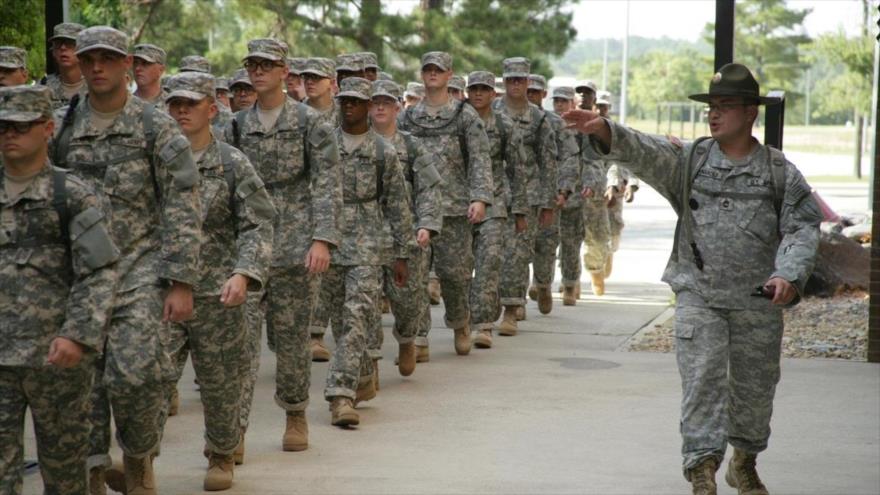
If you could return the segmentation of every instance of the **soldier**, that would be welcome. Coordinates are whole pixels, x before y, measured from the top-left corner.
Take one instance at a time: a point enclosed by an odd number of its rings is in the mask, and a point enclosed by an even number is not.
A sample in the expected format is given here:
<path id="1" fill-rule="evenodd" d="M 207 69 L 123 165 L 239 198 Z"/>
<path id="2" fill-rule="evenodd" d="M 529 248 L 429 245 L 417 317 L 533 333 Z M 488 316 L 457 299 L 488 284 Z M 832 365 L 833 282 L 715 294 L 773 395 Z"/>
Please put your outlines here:
<path id="1" fill-rule="evenodd" d="M 466 85 L 464 77 L 458 75 L 454 75 L 450 80 L 448 87 L 448 91 L 450 96 L 455 99 L 461 101 L 465 101 L 465 89 Z"/>
<path id="2" fill-rule="evenodd" d="M 105 468 L 110 465 L 110 405 L 115 419 L 118 442 L 123 451 L 123 462 L 128 493 L 156 494 L 152 465 L 161 437 L 161 426 L 167 402 L 164 392 L 175 371 L 167 353 L 164 323 L 184 321 L 192 316 L 192 287 L 198 276 L 201 212 L 199 204 L 198 175 L 186 137 L 182 136 L 176 123 L 169 116 L 126 91 L 125 78 L 132 64 L 127 35 L 109 26 L 93 26 L 78 33 L 77 56 L 89 90 L 85 99 L 70 101 L 52 144 L 53 162 L 76 172 L 97 191 L 106 217 L 111 219 L 111 236 L 120 250 L 119 275 L 103 358 L 99 363 L 92 400 L 92 428 L 89 465 L 92 493 L 102 493 Z"/>
<path id="3" fill-rule="evenodd" d="M 225 77 L 215 77 L 215 103 L 216 103 L 230 109 L 230 96 L 229 79 Z"/>
<path id="4" fill-rule="evenodd" d="M 205 57 L 197 55 L 189 55 L 191 56 L 186 56 L 181 59 L 179 70 L 181 72 L 200 72 L 210 74 L 211 72 L 211 66 L 209 61 Z"/>
<path id="5" fill-rule="evenodd" d="M 421 59 L 421 71 L 426 93 L 425 98 L 414 107 L 407 108 L 402 117 L 401 128 L 420 138 L 431 154 L 442 158 L 437 163 L 438 171 L 444 180 L 440 187 L 442 230 L 432 244 L 436 271 L 443 289 L 446 326 L 455 330 L 454 346 L 458 355 L 468 355 L 471 348 L 471 322 L 474 318 L 482 325 L 494 321 L 495 314 L 487 321 L 487 308 L 472 308 L 469 300 L 475 263 L 472 244 L 475 233 L 491 241 L 495 222 L 486 222 L 486 209 L 495 199 L 488 139 L 481 119 L 472 107 L 449 97 L 447 85 L 453 74 L 452 57 L 448 53 L 435 51 L 424 54 Z M 486 260 L 482 259 L 477 262 L 477 267 L 482 266 Z"/>
<path id="6" fill-rule="evenodd" d="M 257 94 L 246 70 L 242 68 L 235 71 L 230 81 L 229 87 L 233 97 L 230 101 L 230 110 L 234 113 L 252 108 L 257 98 Z"/>
<path id="7" fill-rule="evenodd" d="M 708 93 L 690 95 L 691 99 L 708 104 L 711 138 L 702 138 L 683 147 L 664 138 L 648 136 L 601 117 L 598 113 L 580 110 L 566 113 L 566 121 L 588 135 L 591 143 L 610 159 L 623 161 L 670 202 L 679 218 L 675 244 L 663 277 L 676 294 L 675 330 L 677 358 L 683 390 L 680 430 L 683 438 L 684 473 L 696 494 L 716 494 L 715 475 L 729 442 L 735 449 L 724 479 L 741 494 L 767 494 L 756 470 L 756 458 L 768 445 L 773 398 L 779 378 L 783 322 L 782 307 L 798 303 L 814 264 L 818 244 L 821 213 L 802 174 L 777 149 L 762 145 L 751 135 L 759 105 L 777 103 L 777 99 L 760 96 L 759 86 L 747 67 L 734 63 L 725 65 L 712 77 Z"/>
<path id="8" fill-rule="evenodd" d="M 75 53 L 76 47 L 76 36 L 85 26 L 75 23 L 59 23 L 53 29 L 53 35 L 48 41 L 51 47 L 51 53 L 59 74 L 47 74 L 40 83 L 48 87 L 52 93 L 53 107 L 57 109 L 67 104 L 72 97 L 77 94 L 84 96 L 86 88 Z"/>
<path id="9" fill-rule="evenodd" d="M 139 44 L 134 47 L 133 52 L 134 79 L 137 84 L 137 89 L 133 94 L 148 103 L 164 105 L 167 95 L 161 85 L 161 78 L 165 71 L 166 53 L 164 49 L 152 44 Z"/>
<path id="10" fill-rule="evenodd" d="M 0 46 L 0 87 L 5 87 L 23 85 L 28 82 L 27 55 L 26 51 L 20 48 L 11 46 Z"/>
<path id="11" fill-rule="evenodd" d="M 335 66 L 337 87 L 341 87 L 341 81 L 349 77 L 359 77 L 364 78 L 365 74 L 365 68 L 364 61 L 360 55 L 353 53 L 339 54 L 335 60 Z"/>
<path id="12" fill-rule="evenodd" d="M 287 62 L 289 73 L 286 79 L 286 86 L 287 96 L 299 102 L 304 100 L 305 96 L 305 92 L 301 76 L 306 64 L 306 58 L 294 57 L 290 58 L 287 58 Z"/>
<path id="13" fill-rule="evenodd" d="M 582 135 L 577 137 L 580 150 L 582 177 L 581 196 L 583 200 L 585 254 L 583 255 L 584 265 L 591 277 L 591 289 L 595 296 L 602 296 L 605 292 L 606 265 L 609 254 L 610 240 L 610 228 L 607 203 L 602 191 L 606 191 L 607 179 L 606 160 L 602 159 L 585 140 Z M 578 82 L 575 89 L 581 96 L 580 108 L 591 110 L 594 106 L 597 92 L 595 84 L 590 80 Z"/>
<path id="14" fill-rule="evenodd" d="M 249 110 L 238 113 L 225 132 L 225 141 L 234 144 L 250 158 L 271 196 L 277 211 L 274 228 L 273 257 L 265 290 L 267 332 L 274 332 L 277 361 L 275 402 L 286 412 L 286 426 L 281 445 L 285 451 L 300 451 L 308 448 L 308 428 L 305 413 L 309 398 L 310 364 L 308 325 L 319 287 L 319 275 L 327 270 L 330 259 L 330 246 L 337 246 L 340 238 L 338 221 L 342 205 L 341 173 L 333 128 L 320 122 L 318 114 L 305 105 L 284 96 L 284 83 L 288 70 L 285 62 L 286 50 L 276 39 L 256 39 L 250 41 L 244 63 L 257 94 L 257 104 Z M 253 395 L 242 399 L 243 415 L 247 415 Z M 253 384 L 253 374 L 247 378 Z"/>
<path id="15" fill-rule="evenodd" d="M 500 314 L 500 303 L 498 287 L 501 265 L 501 256 L 508 221 L 514 224 L 513 230 L 520 233 L 525 230 L 528 205 L 525 188 L 525 171 L 522 159 L 522 138 L 519 130 L 509 117 L 493 110 L 491 106 L 496 97 L 494 89 L 495 74 L 485 71 L 479 71 L 468 74 L 467 101 L 479 114 L 487 133 L 492 164 L 494 191 L 493 203 L 487 212 L 488 219 L 483 224 L 495 223 L 491 233 L 496 238 L 487 238 L 484 225 L 480 227 L 484 232 L 474 232 L 475 257 L 478 261 L 471 293 L 472 323 L 478 332 L 474 340 L 474 345 L 479 348 L 492 348 L 492 324 Z M 473 317 L 484 312 L 484 318 Z"/>
<path id="16" fill-rule="evenodd" d="M 510 117 L 522 134 L 529 208 L 526 232 L 515 232 L 515 222 L 508 221 L 508 232 L 504 235 L 507 242 L 503 254 L 505 262 L 502 269 L 499 293 L 504 312 L 498 331 L 500 335 L 512 336 L 517 333 L 517 311 L 524 306 L 529 276 L 528 266 L 534 254 L 534 244 L 538 228 L 552 226 L 555 207 L 563 203 L 566 195 L 559 188 L 557 177 L 557 150 L 554 132 L 545 112 L 527 100 L 527 92 L 530 61 L 520 56 L 503 60 L 505 96 L 493 101 L 493 109 Z"/>
<path id="17" fill-rule="evenodd" d="M 382 71 L 379 71 L 377 75 L 377 80 L 382 80 L 395 82 L 393 77 L 390 73 Z M 402 99 L 402 94 L 400 98 Z"/>
<path id="18" fill-rule="evenodd" d="M 339 111 L 337 103 L 333 96 L 333 77 L 335 70 L 335 64 L 332 60 L 325 58 L 308 58 L 301 73 L 303 78 L 306 98 L 303 102 L 316 111 L 320 116 L 320 120 L 333 128 L 338 126 Z"/>
<path id="19" fill-rule="evenodd" d="M 576 278 L 563 278 L 564 305 L 574 305 L 575 298 L 575 288 L 579 286 L 580 266 L 580 244 L 583 237 L 582 204 L 576 197 L 569 192 L 563 205 L 558 208 L 558 217 L 552 225 L 540 228 L 536 235 L 533 262 L 533 278 L 532 287 L 529 292 L 530 297 L 537 301 L 542 314 L 548 314 L 552 309 L 551 287 L 555 273 L 555 264 L 560 238 L 565 239 L 567 260 L 568 275 L 573 275 L 572 263 L 577 266 Z M 553 127 L 556 143 L 560 182 L 559 190 L 579 191 L 580 177 L 580 169 L 579 150 L 575 132 L 564 128 L 564 121 L 555 113 L 545 111 L 548 120 Z M 530 74 L 527 95 L 530 102 L 542 109 L 543 100 L 547 97 L 546 80 L 542 75 Z M 574 180 L 567 185 L 563 181 L 574 175 Z"/>
<path id="20" fill-rule="evenodd" d="M 179 364 L 184 363 L 187 351 L 191 351 L 204 409 L 209 468 L 204 481 L 204 490 L 227 490 L 232 484 L 235 450 L 243 457 L 243 435 L 239 422 L 240 373 L 246 334 L 244 304 L 248 292 L 258 291 L 263 286 L 271 257 L 274 208 L 261 180 L 245 155 L 231 146 L 214 139 L 210 122 L 216 112 L 214 80 L 212 75 L 196 72 L 183 72 L 169 81 L 170 92 L 166 99 L 170 115 L 176 120 L 189 140 L 201 177 L 200 193 L 203 210 L 203 258 L 211 261 L 202 265 L 194 303 L 194 321 L 173 325 L 169 348 Z"/>
<path id="21" fill-rule="evenodd" d="M 422 83 L 414 82 L 408 82 L 404 94 L 405 109 L 416 106 L 425 96 L 425 87 Z"/>
<path id="22" fill-rule="evenodd" d="M 5 173 L 0 179 L 0 338 L 4 344 L 0 353 L 0 494 L 22 494 L 23 440 L 26 408 L 31 408 L 37 441 L 37 451 L 45 493 L 87 493 L 88 399 L 95 372 L 95 361 L 102 349 L 103 329 L 107 322 L 115 279 L 113 265 L 119 254 L 108 233 L 107 221 L 96 196 L 83 181 L 51 166 L 48 156 L 48 142 L 54 130 L 51 90 L 42 86 L 19 86 L 0 90 L 0 159 Z"/>
<path id="23" fill-rule="evenodd" d="M 359 52 L 355 54 L 360 56 L 363 62 L 365 78 L 372 82 L 378 80 L 379 72 L 378 58 L 376 54 L 372 52 Z"/>
<path id="24" fill-rule="evenodd" d="M 366 352 L 366 334 L 368 325 L 378 317 L 376 302 L 380 295 L 379 283 L 383 265 L 391 257 L 394 282 L 398 287 L 404 287 L 407 280 L 407 259 L 414 245 L 412 216 L 409 195 L 402 169 L 393 146 L 384 138 L 370 129 L 368 117 L 371 90 L 370 81 L 359 77 L 348 77 L 341 82 L 339 95 L 340 125 L 335 131 L 340 150 L 340 161 L 343 179 L 343 210 L 340 228 L 342 239 L 321 284 L 321 299 L 328 304 L 336 346 L 328 374 L 324 395 L 330 406 L 333 425 L 343 427 L 359 425 L 359 416 L 353 406 L 376 395 L 372 360 Z"/>
<path id="25" fill-rule="evenodd" d="M 396 151 L 407 181 L 414 220 L 417 246 L 411 248 L 408 260 L 408 277 L 406 285 L 398 288 L 393 282 L 393 273 L 391 265 L 384 265 L 383 289 L 390 299 L 390 309 L 395 319 L 393 333 L 399 344 L 398 367 L 401 376 L 408 376 L 413 373 L 418 360 L 416 344 L 422 349 L 427 349 L 427 339 L 418 335 L 427 335 L 431 322 L 427 289 L 427 277 L 430 261 L 430 239 L 441 231 L 438 190 L 441 179 L 434 164 L 436 160 L 416 137 L 396 127 L 401 106 L 399 102 L 401 95 L 400 87 L 392 81 L 380 80 L 372 83 L 370 118 L 374 131 L 387 139 Z M 377 366 L 376 358 L 381 356 L 382 333 L 381 318 L 375 318 L 374 331 L 368 335 L 368 351 Z"/>
<path id="26" fill-rule="evenodd" d="M 218 137 L 222 135 L 226 126 L 232 118 L 233 114 L 230 108 L 229 91 L 228 78 L 215 78 L 215 102 L 218 110 L 211 122 L 212 128 L 214 135 Z"/>

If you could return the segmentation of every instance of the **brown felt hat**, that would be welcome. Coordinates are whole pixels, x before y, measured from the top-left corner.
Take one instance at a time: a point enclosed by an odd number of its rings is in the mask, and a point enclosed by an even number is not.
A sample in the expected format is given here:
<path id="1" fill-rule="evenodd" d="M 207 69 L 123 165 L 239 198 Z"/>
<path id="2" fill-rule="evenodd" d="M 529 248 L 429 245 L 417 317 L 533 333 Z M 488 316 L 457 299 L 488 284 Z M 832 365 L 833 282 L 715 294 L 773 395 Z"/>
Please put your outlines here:
<path id="1" fill-rule="evenodd" d="M 779 98 L 761 96 L 758 83 L 748 68 L 742 64 L 730 63 L 721 67 L 711 80 L 708 93 L 690 95 L 688 99 L 708 104 L 711 98 L 729 96 L 754 100 L 758 104 L 775 104 L 780 102 Z"/>

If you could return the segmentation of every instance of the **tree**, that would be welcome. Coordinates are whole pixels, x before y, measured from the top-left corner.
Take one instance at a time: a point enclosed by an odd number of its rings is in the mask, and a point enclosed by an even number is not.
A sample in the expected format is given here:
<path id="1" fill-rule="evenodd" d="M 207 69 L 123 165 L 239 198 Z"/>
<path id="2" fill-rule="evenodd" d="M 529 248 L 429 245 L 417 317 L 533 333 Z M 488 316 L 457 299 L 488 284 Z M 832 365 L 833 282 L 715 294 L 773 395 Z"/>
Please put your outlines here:
<path id="1" fill-rule="evenodd" d="M 711 67 L 707 60 L 692 50 L 686 50 L 680 53 L 664 52 L 654 52 L 632 61 L 632 76 L 629 89 L 632 101 L 631 105 L 645 112 L 653 111 L 657 104 L 668 102 L 677 102 L 684 101 L 688 95 L 704 91 L 707 85 L 705 75 L 711 72 Z"/>
<path id="2" fill-rule="evenodd" d="M 45 15 L 45 6 L 43 0 L 0 0 L 0 10 L 3 20 L 0 24 L 0 46 L 15 46 L 27 50 L 27 66 L 30 76 L 36 79 L 40 78 L 45 71 L 47 54 L 45 28 L 43 22 Z"/>

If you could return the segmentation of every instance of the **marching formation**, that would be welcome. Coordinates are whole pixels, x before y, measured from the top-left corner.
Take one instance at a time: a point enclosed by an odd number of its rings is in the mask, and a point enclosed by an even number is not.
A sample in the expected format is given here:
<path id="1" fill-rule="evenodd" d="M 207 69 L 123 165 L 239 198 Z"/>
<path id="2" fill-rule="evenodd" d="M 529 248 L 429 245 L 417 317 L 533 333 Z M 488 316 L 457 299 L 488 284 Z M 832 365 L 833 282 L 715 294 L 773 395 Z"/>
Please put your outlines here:
<path id="1" fill-rule="evenodd" d="M 610 96 L 588 81 L 552 89 L 523 56 L 504 59 L 500 78 L 486 69 L 456 77 L 451 54 L 433 51 L 421 57 L 421 82 L 396 82 L 380 68 L 374 53 L 341 54 L 335 58 L 290 58 L 287 45 L 275 39 L 251 39 L 241 68 L 229 77 L 215 77 L 203 56 L 184 56 L 178 74 L 165 78 L 166 51 L 150 43 L 130 47 L 128 35 L 111 27 L 63 23 L 49 40 L 59 73 L 46 77 L 41 85 L 29 85 L 23 49 L 0 46 L 0 118 L 0 158 L 6 171 L 0 186 L 0 335 L 0 494 L 21 493 L 22 433 L 26 406 L 33 412 L 45 493 L 158 493 L 152 466 L 167 419 L 177 413 L 177 383 L 190 356 L 204 407 L 206 472 L 204 490 L 230 489 L 235 466 L 243 463 L 263 331 L 276 360 L 274 399 L 287 419 L 279 438 L 283 451 L 301 451 L 309 448 L 307 410 L 312 361 L 330 361 L 324 391 L 331 424 L 347 429 L 360 423 L 357 406 L 378 396 L 383 307 L 393 315 L 398 371 L 405 377 L 430 360 L 430 306 L 441 296 L 457 354 L 492 348 L 495 335 L 516 336 L 530 296 L 544 315 L 551 312 L 556 259 L 561 260 L 563 305 L 576 305 L 580 295 L 581 251 L 594 295 L 602 296 L 620 240 L 623 202 L 631 202 L 640 183 L 631 170 L 665 184 L 655 164 L 682 155 L 676 147 L 661 146 L 609 121 Z M 779 273 L 802 288 L 811 238 L 802 230 L 784 249 L 799 258 Z M 682 423 L 686 440 L 699 446 L 685 461 L 687 479 L 713 457 L 699 430 Z M 787 197 L 782 233 L 813 222 L 800 197 Z M 675 276 L 692 306 L 703 293 L 724 298 L 716 284 L 690 286 L 687 272 Z M 626 150 L 608 149 L 611 138 L 591 128 L 597 115 Z M 772 314 L 745 317 L 743 324 L 781 326 Z M 122 457 L 111 460 L 111 419 Z M 703 256 L 710 265 L 716 252 L 706 248 Z M 757 286 L 745 268 L 738 276 Z M 670 199 L 676 185 L 659 190 Z M 541 108 L 550 95 L 554 112 Z M 326 346 L 328 326 L 335 346 Z M 697 188 L 690 202 L 706 194 Z M 693 319 L 712 317 L 695 310 Z"/>

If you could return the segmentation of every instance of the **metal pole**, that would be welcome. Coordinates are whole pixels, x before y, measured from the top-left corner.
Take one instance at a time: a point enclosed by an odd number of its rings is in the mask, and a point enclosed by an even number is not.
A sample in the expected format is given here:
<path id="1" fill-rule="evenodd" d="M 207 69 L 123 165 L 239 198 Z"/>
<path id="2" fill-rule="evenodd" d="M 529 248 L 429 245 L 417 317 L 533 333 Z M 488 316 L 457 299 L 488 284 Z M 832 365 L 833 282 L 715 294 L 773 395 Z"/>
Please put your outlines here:
<path id="1" fill-rule="evenodd" d="M 767 96 L 779 98 L 780 102 L 778 104 L 768 105 L 765 108 L 765 133 L 764 144 L 782 150 L 783 146 L 783 128 L 785 108 L 785 91 L 770 91 Z"/>
<path id="2" fill-rule="evenodd" d="M 811 103 L 811 69 L 807 67 L 805 77 L 806 84 L 805 91 L 805 125 L 808 126 L 810 125 Z"/>
<path id="3" fill-rule="evenodd" d="M 868 198 L 869 200 L 869 209 L 872 205 L 873 201 L 875 170 L 878 165 L 876 158 L 877 157 L 878 145 L 877 123 L 878 119 L 878 91 L 880 91 L 880 43 L 874 43 L 874 57 L 872 95 L 871 118 L 871 128 L 874 134 L 871 144 L 871 152 L 870 156 L 874 159 L 873 165 L 870 169 L 869 192 Z"/>
<path id="4" fill-rule="evenodd" d="M 627 0 L 626 5 L 626 12 L 625 21 L 626 23 L 625 34 L 623 42 L 621 95 L 620 116 L 620 124 L 626 125 L 627 107 L 628 62 L 628 48 L 630 9 L 630 1 Z"/>
<path id="5" fill-rule="evenodd" d="M 880 85 L 877 80 L 880 75 L 878 67 L 878 47 L 875 42 L 874 59 L 874 80 L 872 100 L 873 150 L 872 156 L 873 162 L 871 169 L 871 187 L 869 196 L 872 202 L 872 239 L 871 246 L 869 323 L 867 349 L 867 361 L 872 362 L 880 362 L 880 216 L 878 212 L 880 208 L 880 197 L 874 197 L 874 192 L 879 185 L 874 183 L 880 178 L 876 170 L 880 165 L 880 155 L 877 143 L 880 138 L 877 125 L 877 115 L 880 110 Z"/>
<path id="6" fill-rule="evenodd" d="M 65 18 L 65 2 L 61 0 L 45 0 L 45 18 L 44 16 L 45 35 L 44 39 L 48 39 L 52 34 L 55 26 L 63 22 Z M 57 67 L 51 54 L 50 47 L 46 46 L 46 74 L 57 73 Z"/>
<path id="7" fill-rule="evenodd" d="M 734 0 L 716 0 L 715 33 L 714 69 L 716 72 L 724 65 L 733 62 L 734 58 L 734 27 L 735 13 Z"/>

